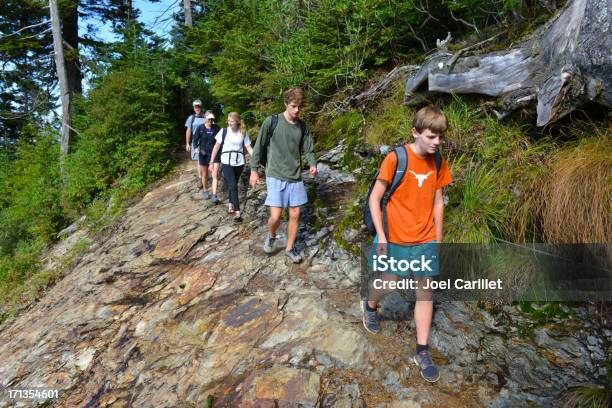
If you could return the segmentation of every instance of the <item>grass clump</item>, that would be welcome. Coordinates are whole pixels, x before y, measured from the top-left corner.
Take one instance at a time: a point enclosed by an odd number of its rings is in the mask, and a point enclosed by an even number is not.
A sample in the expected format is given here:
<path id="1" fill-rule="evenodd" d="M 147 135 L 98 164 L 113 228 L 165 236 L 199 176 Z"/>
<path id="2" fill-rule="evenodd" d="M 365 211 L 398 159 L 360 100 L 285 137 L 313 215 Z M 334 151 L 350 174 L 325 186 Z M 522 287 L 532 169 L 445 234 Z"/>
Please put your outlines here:
<path id="1" fill-rule="evenodd" d="M 612 388 L 596 384 L 587 384 L 571 387 L 567 392 L 567 399 L 562 407 L 566 408 L 606 408 L 612 406 Z"/>
<path id="2" fill-rule="evenodd" d="M 541 214 L 544 233 L 549 242 L 575 243 L 590 242 L 612 242 L 612 217 L 610 211 L 612 207 L 612 138 L 610 133 L 580 140 L 576 145 L 561 149 L 551 159 L 551 172 L 541 180 Z"/>
<path id="3" fill-rule="evenodd" d="M 364 121 L 364 117 L 360 112 L 352 111 L 338 116 L 331 124 L 325 133 L 326 133 L 326 137 L 322 138 L 320 137 L 315 139 L 315 147 L 317 151 L 323 151 L 330 150 L 343 140 L 355 138 L 360 134 Z"/>

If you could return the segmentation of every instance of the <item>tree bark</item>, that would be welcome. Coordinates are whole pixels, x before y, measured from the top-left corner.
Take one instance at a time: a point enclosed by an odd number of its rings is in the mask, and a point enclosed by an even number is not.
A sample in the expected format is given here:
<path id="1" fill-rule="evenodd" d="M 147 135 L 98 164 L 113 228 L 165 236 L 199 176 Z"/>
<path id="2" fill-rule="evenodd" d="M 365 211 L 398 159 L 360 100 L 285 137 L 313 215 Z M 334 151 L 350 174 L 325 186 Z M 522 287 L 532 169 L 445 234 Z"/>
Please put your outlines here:
<path id="1" fill-rule="evenodd" d="M 184 11 L 185 17 L 185 25 L 192 28 L 193 24 L 192 15 L 191 0 L 183 0 Z"/>
<path id="2" fill-rule="evenodd" d="M 56 69 L 60 87 L 60 97 L 62 105 L 62 129 L 61 152 L 62 156 L 66 156 L 69 150 L 70 138 L 71 114 L 71 97 L 68 84 L 63 48 L 62 34 L 60 24 L 60 20 L 57 0 L 49 0 L 50 15 L 52 26 L 53 41 Z"/>
<path id="3" fill-rule="evenodd" d="M 610 18 L 606 0 L 571 0 L 552 20 L 538 30 L 527 40 L 515 48 L 506 51 L 477 56 L 456 57 L 447 52 L 439 51 L 413 76 L 406 80 L 405 104 L 417 103 L 421 87 L 426 84 L 428 92 L 473 93 L 501 97 L 502 111 L 497 113 L 500 118 L 519 107 L 536 106 L 537 126 L 544 126 L 559 119 L 586 102 L 593 101 L 608 107 L 612 107 L 612 37 L 609 32 Z"/>
<path id="4" fill-rule="evenodd" d="M 61 11 L 62 23 L 62 36 L 64 41 L 70 46 L 65 55 L 65 60 L 68 82 L 69 92 L 73 95 L 82 93 L 82 76 L 80 64 L 79 51 L 78 22 L 78 3 L 69 2 Z"/>

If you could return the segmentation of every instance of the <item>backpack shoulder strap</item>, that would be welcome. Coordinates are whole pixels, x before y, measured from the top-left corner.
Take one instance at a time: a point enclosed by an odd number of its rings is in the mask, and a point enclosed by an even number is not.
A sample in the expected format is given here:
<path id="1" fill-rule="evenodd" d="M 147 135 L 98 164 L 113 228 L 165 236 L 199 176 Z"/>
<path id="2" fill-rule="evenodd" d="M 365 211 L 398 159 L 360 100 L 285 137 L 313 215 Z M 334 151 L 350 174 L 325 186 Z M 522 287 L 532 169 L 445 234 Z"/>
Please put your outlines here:
<path id="1" fill-rule="evenodd" d="M 278 114 L 276 114 L 271 116 L 271 122 L 270 126 L 268 130 L 268 143 L 269 143 L 274 133 L 275 128 L 277 127 L 278 121 Z"/>
<path id="2" fill-rule="evenodd" d="M 300 140 L 302 141 L 304 137 L 307 130 L 306 125 L 306 124 L 303 120 L 299 119 L 299 124 L 301 131 L 301 138 Z"/>
<path id="3" fill-rule="evenodd" d="M 381 205 L 383 220 L 383 227 L 387 240 L 389 240 L 389 235 L 388 220 L 386 208 L 387 203 L 393 193 L 399 187 L 408 167 L 408 155 L 404 145 L 395 148 L 394 151 L 397 157 L 397 163 L 391 185 L 389 187 L 384 194 Z"/>
<path id="4" fill-rule="evenodd" d="M 223 147 L 227 134 L 227 127 L 224 127 L 222 130 L 222 139 L 221 144 Z"/>
<path id="5" fill-rule="evenodd" d="M 437 174 L 436 173 L 436 177 L 439 175 L 441 167 L 442 161 L 442 157 L 440 152 L 439 149 L 437 150 L 434 156 L 434 158 Z"/>
<path id="6" fill-rule="evenodd" d="M 393 193 L 398 187 L 401 183 L 406 172 L 408 167 L 408 157 L 407 152 L 404 145 L 395 148 L 394 151 L 397 157 L 397 163 L 392 182 L 385 194 L 385 198 L 388 200 Z"/>

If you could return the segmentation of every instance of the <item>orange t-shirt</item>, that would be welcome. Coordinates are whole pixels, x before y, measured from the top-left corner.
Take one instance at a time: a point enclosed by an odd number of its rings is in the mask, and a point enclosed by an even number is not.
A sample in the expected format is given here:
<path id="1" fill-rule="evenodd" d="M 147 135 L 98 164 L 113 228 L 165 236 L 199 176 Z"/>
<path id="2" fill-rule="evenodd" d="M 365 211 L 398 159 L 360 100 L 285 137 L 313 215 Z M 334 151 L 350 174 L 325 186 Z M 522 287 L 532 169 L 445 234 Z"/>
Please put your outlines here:
<path id="1" fill-rule="evenodd" d="M 425 243 L 435 240 L 434 215 L 433 207 L 436 190 L 445 186 L 452 182 L 452 177 L 446 160 L 442 159 L 440 172 L 436 175 L 436 167 L 433 155 L 426 158 L 421 158 L 414 153 L 407 143 L 405 147 L 408 154 L 408 167 L 402 181 L 391 197 L 387 204 L 388 234 L 387 240 L 392 243 L 402 244 L 406 243 L 413 244 Z M 397 156 L 393 151 L 382 162 L 377 179 L 391 184 L 397 163 Z"/>

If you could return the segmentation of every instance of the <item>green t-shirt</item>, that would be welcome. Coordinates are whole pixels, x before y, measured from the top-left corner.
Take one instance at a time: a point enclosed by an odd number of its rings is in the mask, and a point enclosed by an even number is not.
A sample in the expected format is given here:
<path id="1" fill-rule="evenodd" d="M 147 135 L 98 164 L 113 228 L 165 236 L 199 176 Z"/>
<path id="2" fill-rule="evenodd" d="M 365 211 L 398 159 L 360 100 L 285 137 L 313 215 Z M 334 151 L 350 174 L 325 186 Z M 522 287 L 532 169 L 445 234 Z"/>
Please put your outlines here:
<path id="1" fill-rule="evenodd" d="M 294 124 L 288 122 L 281 112 L 278 116 L 278 122 L 271 140 L 268 146 L 268 153 L 266 171 L 266 176 L 289 181 L 297 181 L 301 180 L 300 156 L 300 151 L 303 153 L 309 166 L 316 166 L 316 162 L 313 150 L 313 141 L 312 136 L 307 128 L 303 140 L 301 127 L 298 123 Z M 251 168 L 255 169 L 260 162 L 261 147 L 263 143 L 267 143 L 268 135 L 268 131 L 271 124 L 272 117 L 268 117 L 264 121 L 260 129 L 253 151 L 253 156 L 251 162 Z M 300 150 L 300 140 L 302 138 L 302 145 Z"/>

